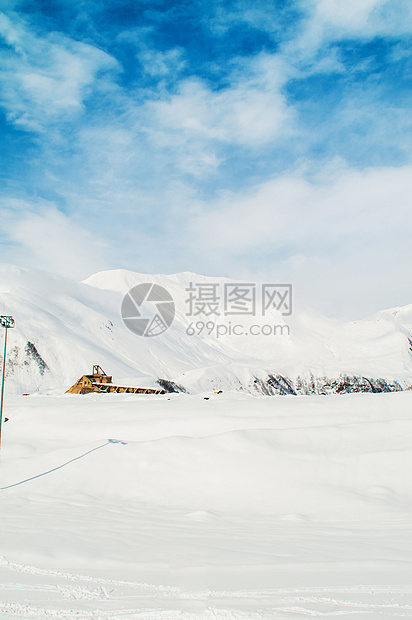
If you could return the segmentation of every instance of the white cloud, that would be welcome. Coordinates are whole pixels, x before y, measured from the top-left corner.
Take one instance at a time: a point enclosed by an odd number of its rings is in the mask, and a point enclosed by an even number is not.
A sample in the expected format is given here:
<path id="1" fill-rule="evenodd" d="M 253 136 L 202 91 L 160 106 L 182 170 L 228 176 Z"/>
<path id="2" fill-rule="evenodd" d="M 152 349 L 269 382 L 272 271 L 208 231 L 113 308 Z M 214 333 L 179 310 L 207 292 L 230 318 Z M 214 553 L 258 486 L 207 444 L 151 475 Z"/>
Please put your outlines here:
<path id="1" fill-rule="evenodd" d="M 22 201 L 9 201 L 3 200 L 2 218 L 6 225 L 5 231 L 11 247 L 7 260 L 25 266 L 30 265 L 37 268 L 67 276 L 81 279 L 97 271 L 108 267 L 110 262 L 107 256 L 107 244 L 97 235 L 95 231 L 91 232 L 84 228 L 81 221 L 69 217 L 60 212 L 53 206 L 45 203 L 37 204 L 32 204 Z"/>
<path id="2" fill-rule="evenodd" d="M 176 48 L 164 51 L 155 50 L 147 47 L 138 53 L 138 58 L 142 64 L 145 72 L 152 76 L 161 78 L 168 76 L 173 77 L 175 80 L 178 74 L 187 65 L 182 50 Z"/>
<path id="3" fill-rule="evenodd" d="M 6 111 L 9 120 L 30 130 L 41 131 L 51 123 L 68 118 L 82 110 L 84 98 L 88 95 L 100 72 L 116 69 L 117 65 L 115 60 L 105 53 L 92 46 L 77 42 L 55 32 L 43 37 L 30 31 L 22 21 L 16 17 L 13 20 L 0 12 L 0 35 L 8 45 L 8 49 L 3 49 L 1 56 L 0 75 L 0 104 Z"/>
<path id="4" fill-rule="evenodd" d="M 316 0 L 315 5 L 315 19 L 325 25 L 332 25 L 342 30 L 349 30 L 355 32 L 365 27 L 372 13 L 385 4 L 385 0 L 346 0 L 343 2 L 340 0 Z"/>
<path id="5" fill-rule="evenodd" d="M 284 6 L 281 11 L 274 3 L 269 3 L 265 1 L 252 3 L 246 0 L 236 0 L 235 2 L 227 3 L 222 2 L 215 5 L 213 15 L 202 19 L 207 26 L 216 36 L 225 36 L 231 28 L 246 25 L 251 28 L 279 36 L 279 33 L 283 26 L 282 21 L 286 17 L 283 15 L 284 9 L 293 8 L 293 2 L 290 3 L 290 7 Z"/>
<path id="6" fill-rule="evenodd" d="M 353 313 L 354 308 L 366 312 L 379 308 L 409 302 L 412 295 L 412 284 L 400 285 L 399 278 L 406 278 L 406 265 L 412 262 L 412 247 L 409 241 L 412 235 L 410 213 L 412 209 L 412 166 L 406 166 L 399 168 L 372 168 L 361 172 L 350 169 L 335 170 L 330 177 L 317 182 L 305 180 L 300 174 L 288 175 L 266 182 L 244 195 L 229 194 L 214 203 L 204 204 L 201 213 L 189 224 L 186 243 L 191 243 L 191 251 L 213 273 L 241 273 L 244 268 L 264 277 L 291 279 L 298 284 L 307 302 L 331 312 Z"/>
<path id="7" fill-rule="evenodd" d="M 309 251 L 321 254 L 330 243 L 344 247 L 348 239 L 371 238 L 405 230 L 410 220 L 408 214 L 412 209 L 412 166 L 398 168 L 371 168 L 362 172 L 349 169 L 336 170 L 330 178 L 317 183 L 306 180 L 299 174 L 283 176 L 264 183 L 244 195 L 228 194 L 216 202 L 204 206 L 203 211 L 193 223 L 193 231 L 210 231 L 210 235 L 205 237 L 205 244 L 215 249 L 232 253 L 272 245 L 275 235 L 278 246 L 288 246 L 303 243 Z"/>
<path id="8" fill-rule="evenodd" d="M 291 64 L 309 66 L 313 63 L 323 62 L 325 58 L 325 53 L 330 54 L 328 47 L 330 43 L 335 43 L 346 39 L 369 40 L 381 36 L 399 36 L 412 33 L 412 4 L 409 0 L 311 0 L 303 5 L 306 15 L 301 22 L 299 35 L 282 46 L 282 52 Z M 320 51 L 320 59 L 317 57 Z"/>
<path id="9" fill-rule="evenodd" d="M 184 171 L 199 174 L 219 165 L 223 156 L 221 151 L 228 146 L 256 149 L 279 140 L 291 130 L 292 112 L 288 107 L 282 89 L 285 79 L 285 69 L 279 58 L 266 54 L 262 54 L 251 61 L 240 63 L 234 68 L 227 87 L 217 90 L 211 89 L 207 82 L 197 79 L 187 79 L 180 81 L 176 93 L 147 101 L 141 112 L 146 123 L 147 133 L 154 145 L 164 148 L 172 148 L 176 155 L 175 161 Z"/>
<path id="10" fill-rule="evenodd" d="M 178 93 L 171 96 L 169 100 L 151 102 L 149 106 L 154 112 L 157 123 L 170 130 L 182 131 L 189 136 L 238 144 L 251 147 L 267 143 L 278 137 L 289 119 L 289 112 L 284 98 L 280 91 L 282 80 L 277 66 L 273 64 L 271 74 L 264 64 L 255 62 L 254 67 L 260 74 L 242 79 L 226 88 L 215 91 L 211 90 L 208 85 L 200 80 L 186 80 L 181 82 Z"/>

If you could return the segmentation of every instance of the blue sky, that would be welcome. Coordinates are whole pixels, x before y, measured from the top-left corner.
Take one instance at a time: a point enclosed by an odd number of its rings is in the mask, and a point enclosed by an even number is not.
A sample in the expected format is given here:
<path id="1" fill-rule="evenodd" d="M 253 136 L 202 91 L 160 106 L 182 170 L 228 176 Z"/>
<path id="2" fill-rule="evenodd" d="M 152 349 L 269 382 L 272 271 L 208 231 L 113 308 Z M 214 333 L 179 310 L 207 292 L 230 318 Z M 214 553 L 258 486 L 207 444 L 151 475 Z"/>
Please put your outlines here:
<path id="1" fill-rule="evenodd" d="M 161 0 L 0 0 L 0 170 L 1 260 L 83 278 L 100 269 L 125 268 L 154 274 L 184 271 L 246 279 L 293 282 L 299 302 L 338 316 L 361 316 L 383 308 L 412 303 L 412 286 L 407 268 L 411 262 L 412 156 L 411 148 L 412 6 L 409 0 L 254 0 L 165 1 Z"/>

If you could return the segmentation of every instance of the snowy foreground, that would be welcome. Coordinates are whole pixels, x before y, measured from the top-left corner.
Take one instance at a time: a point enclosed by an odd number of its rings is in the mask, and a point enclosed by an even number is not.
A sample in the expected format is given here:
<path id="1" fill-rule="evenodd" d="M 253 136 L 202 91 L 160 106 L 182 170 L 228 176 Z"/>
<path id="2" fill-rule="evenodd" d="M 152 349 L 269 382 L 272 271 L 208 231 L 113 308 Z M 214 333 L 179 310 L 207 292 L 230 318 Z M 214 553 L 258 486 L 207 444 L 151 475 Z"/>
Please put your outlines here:
<path id="1" fill-rule="evenodd" d="M 124 395 L 8 396 L 1 463 L 0 594 L 0 617 L 28 619 L 192 619 L 363 618 L 412 618 L 412 392 L 319 397 L 255 397 L 239 394 L 184 395 L 148 396 Z"/>

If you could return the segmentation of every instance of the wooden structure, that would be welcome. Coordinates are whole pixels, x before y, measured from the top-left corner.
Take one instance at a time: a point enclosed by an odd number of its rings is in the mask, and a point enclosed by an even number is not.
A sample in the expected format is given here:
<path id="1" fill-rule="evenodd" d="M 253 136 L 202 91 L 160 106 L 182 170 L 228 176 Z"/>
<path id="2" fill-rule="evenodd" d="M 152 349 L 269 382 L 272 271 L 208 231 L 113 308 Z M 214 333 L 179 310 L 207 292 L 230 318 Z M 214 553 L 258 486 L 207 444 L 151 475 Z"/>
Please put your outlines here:
<path id="1" fill-rule="evenodd" d="M 158 390 L 146 388 L 124 387 L 113 385 L 112 380 L 112 376 L 108 376 L 99 365 L 93 365 L 93 373 L 89 375 L 84 375 L 65 393 L 80 394 L 87 394 L 92 392 L 99 393 L 128 393 L 151 394 L 165 394 L 166 390 Z"/>

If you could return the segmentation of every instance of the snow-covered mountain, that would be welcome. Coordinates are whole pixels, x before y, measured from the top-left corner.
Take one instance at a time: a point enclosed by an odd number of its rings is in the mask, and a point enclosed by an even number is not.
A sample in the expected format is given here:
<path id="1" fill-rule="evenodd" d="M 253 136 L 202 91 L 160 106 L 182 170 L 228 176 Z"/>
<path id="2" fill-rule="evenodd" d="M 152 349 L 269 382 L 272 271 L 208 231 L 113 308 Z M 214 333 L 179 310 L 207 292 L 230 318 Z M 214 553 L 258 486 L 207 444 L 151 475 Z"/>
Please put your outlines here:
<path id="1" fill-rule="evenodd" d="M 0 268 L 0 312 L 15 316 L 17 327 L 9 332 L 7 370 L 9 390 L 18 393 L 53 390 L 59 392 L 66 390 L 83 374 L 90 372 L 93 364 L 100 364 L 118 385 L 156 386 L 159 379 L 173 382 L 191 392 L 215 390 L 246 390 L 255 394 L 297 393 L 398 390 L 408 388 L 412 383 L 412 361 L 410 340 L 412 333 L 412 305 L 384 311 L 367 319 L 347 323 L 326 318 L 313 312 L 296 312 L 287 317 L 274 308 L 254 315 L 225 315 L 223 306 L 215 307 L 216 313 L 189 315 L 190 284 L 223 287 L 231 281 L 186 273 L 171 275 L 146 275 L 123 270 L 99 272 L 81 283 L 42 272 L 5 265 Z M 171 294 L 176 308 L 174 321 L 166 331 L 154 337 L 139 337 L 126 327 L 121 316 L 122 299 L 131 288 L 146 282 L 159 284 Z M 234 324 L 241 327 L 234 333 Z"/>

